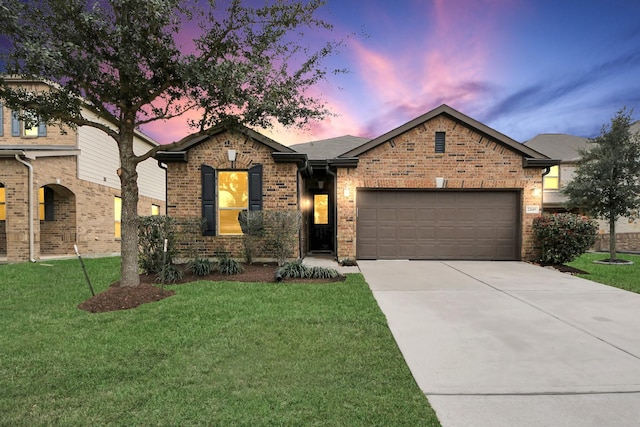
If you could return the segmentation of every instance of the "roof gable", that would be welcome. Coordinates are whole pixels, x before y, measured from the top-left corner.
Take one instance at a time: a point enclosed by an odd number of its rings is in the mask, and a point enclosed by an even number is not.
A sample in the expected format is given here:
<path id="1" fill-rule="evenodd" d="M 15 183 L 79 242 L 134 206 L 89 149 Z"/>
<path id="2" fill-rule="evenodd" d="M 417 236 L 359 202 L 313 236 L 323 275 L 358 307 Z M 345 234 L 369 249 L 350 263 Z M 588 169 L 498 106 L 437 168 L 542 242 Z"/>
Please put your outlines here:
<path id="1" fill-rule="evenodd" d="M 522 156 L 523 158 L 542 159 L 548 159 L 548 157 L 538 152 L 475 120 L 444 104 L 439 107 L 424 114 L 391 131 L 384 134 L 352 150 L 341 155 L 340 157 L 356 157 L 410 130 L 428 121 L 441 115 L 445 115 L 451 119 L 475 131 L 492 139 Z"/>

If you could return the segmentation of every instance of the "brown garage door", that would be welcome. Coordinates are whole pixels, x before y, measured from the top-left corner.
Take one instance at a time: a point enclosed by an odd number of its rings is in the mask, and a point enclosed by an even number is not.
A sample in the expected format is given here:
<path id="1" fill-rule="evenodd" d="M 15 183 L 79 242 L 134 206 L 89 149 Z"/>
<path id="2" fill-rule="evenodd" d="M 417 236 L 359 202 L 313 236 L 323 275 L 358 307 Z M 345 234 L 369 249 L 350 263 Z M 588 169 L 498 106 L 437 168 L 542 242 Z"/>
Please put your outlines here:
<path id="1" fill-rule="evenodd" d="M 362 259 L 446 259 L 469 260 L 515 260 L 520 258 L 519 196 L 518 192 L 407 191 L 357 190 L 357 258 Z"/>

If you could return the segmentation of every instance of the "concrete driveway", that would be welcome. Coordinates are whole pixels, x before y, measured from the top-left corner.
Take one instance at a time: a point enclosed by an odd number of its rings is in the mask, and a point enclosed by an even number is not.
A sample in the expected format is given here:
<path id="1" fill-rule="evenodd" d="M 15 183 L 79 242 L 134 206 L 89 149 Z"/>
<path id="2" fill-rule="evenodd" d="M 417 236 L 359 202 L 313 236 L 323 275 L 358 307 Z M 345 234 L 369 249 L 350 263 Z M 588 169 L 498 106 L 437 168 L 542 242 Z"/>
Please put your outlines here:
<path id="1" fill-rule="evenodd" d="M 364 274 L 417 383 L 435 410 L 443 426 L 599 426 L 640 426 L 640 295 L 602 285 L 552 270 L 518 262 L 426 261 L 359 261 L 360 270 Z"/>

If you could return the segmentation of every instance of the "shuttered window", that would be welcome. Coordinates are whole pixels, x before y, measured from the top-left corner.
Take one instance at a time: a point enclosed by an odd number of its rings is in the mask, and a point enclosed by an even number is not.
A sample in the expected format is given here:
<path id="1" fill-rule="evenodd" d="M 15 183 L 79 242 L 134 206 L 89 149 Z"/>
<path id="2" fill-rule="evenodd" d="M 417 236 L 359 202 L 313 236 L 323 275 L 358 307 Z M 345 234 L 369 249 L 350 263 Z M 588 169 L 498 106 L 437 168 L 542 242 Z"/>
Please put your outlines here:
<path id="1" fill-rule="evenodd" d="M 201 168 L 202 182 L 202 213 L 206 224 L 202 235 L 213 236 L 217 234 L 224 235 L 232 235 L 243 234 L 238 218 L 240 213 L 244 210 L 262 210 L 262 165 L 256 165 L 248 170 L 228 170 L 218 171 L 204 164 Z"/>

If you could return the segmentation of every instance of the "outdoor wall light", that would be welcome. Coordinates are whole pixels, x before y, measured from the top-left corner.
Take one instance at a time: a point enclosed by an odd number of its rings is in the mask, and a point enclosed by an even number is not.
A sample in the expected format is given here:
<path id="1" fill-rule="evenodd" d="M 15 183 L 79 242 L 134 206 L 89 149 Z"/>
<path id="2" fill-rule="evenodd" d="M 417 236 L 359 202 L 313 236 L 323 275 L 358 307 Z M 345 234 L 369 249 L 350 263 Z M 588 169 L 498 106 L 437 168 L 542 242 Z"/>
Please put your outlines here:
<path id="1" fill-rule="evenodd" d="M 344 197 L 348 198 L 349 196 L 350 198 L 350 186 L 348 185 L 346 185 L 344 189 Z"/>
<path id="2" fill-rule="evenodd" d="M 324 181 L 320 180 L 318 182 L 318 188 L 322 190 L 324 186 Z"/>
<path id="3" fill-rule="evenodd" d="M 445 180 L 445 178 L 443 177 L 436 177 L 435 180 L 436 184 L 436 188 L 444 188 Z"/>
<path id="4" fill-rule="evenodd" d="M 532 190 L 532 196 L 535 197 L 540 197 L 541 195 L 541 191 L 539 187 L 534 187 Z"/>
<path id="5" fill-rule="evenodd" d="M 228 151 L 228 157 L 229 161 L 234 162 L 236 161 L 236 154 L 237 156 L 236 150 L 231 149 L 229 150 Z"/>

